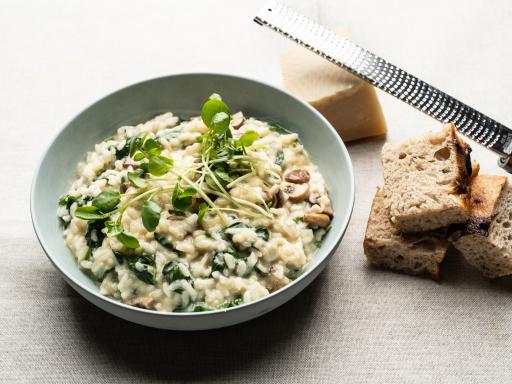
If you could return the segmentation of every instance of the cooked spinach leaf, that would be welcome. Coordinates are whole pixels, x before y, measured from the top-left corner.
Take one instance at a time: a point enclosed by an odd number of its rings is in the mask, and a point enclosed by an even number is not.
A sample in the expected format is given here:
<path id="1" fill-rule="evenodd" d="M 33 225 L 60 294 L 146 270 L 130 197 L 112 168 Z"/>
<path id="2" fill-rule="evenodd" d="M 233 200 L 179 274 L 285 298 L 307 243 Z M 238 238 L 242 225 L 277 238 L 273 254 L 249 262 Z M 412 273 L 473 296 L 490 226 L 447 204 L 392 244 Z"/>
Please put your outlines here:
<path id="1" fill-rule="evenodd" d="M 231 308 L 239 305 L 243 303 L 243 298 L 241 297 L 237 298 L 235 298 L 228 301 L 222 304 L 217 307 L 218 309 L 222 309 Z"/>
<path id="2" fill-rule="evenodd" d="M 123 264 L 123 263 L 125 259 L 128 260 L 129 258 L 128 256 L 118 251 L 114 250 L 112 251 L 117 260 L 119 264 Z"/>
<path id="3" fill-rule="evenodd" d="M 92 220 L 87 222 L 87 231 L 85 237 L 87 246 L 91 251 L 101 246 L 105 235 L 102 231 L 105 225 L 105 220 Z"/>
<path id="4" fill-rule="evenodd" d="M 161 245 L 165 248 L 172 252 L 176 253 L 178 256 L 181 255 L 181 252 L 177 250 L 169 239 L 169 238 L 163 235 L 159 234 L 155 232 L 154 235 L 155 240 Z"/>
<path id="5" fill-rule="evenodd" d="M 298 278 L 302 272 L 302 269 L 298 268 L 293 268 L 295 269 L 289 269 L 287 273 L 286 274 L 286 278 L 287 276 L 290 280 L 294 280 Z"/>
<path id="6" fill-rule="evenodd" d="M 210 307 L 203 305 L 195 305 L 193 311 L 194 312 L 200 312 L 211 311 L 215 309 L 215 308 Z"/>
<path id="7" fill-rule="evenodd" d="M 276 122 L 268 122 L 269 128 L 269 130 L 275 133 L 277 133 L 281 135 L 291 134 L 291 132 L 278 123 Z"/>
<path id="8" fill-rule="evenodd" d="M 109 273 L 115 270 L 115 267 L 112 267 L 108 269 L 101 275 L 96 277 L 96 280 L 100 283 L 102 282 Z"/>
<path id="9" fill-rule="evenodd" d="M 130 145 L 130 144 L 129 140 L 127 140 L 124 146 L 120 149 L 117 149 L 116 147 L 115 157 L 116 155 L 116 160 L 120 160 L 124 158 L 129 155 Z"/>
<path id="10" fill-rule="evenodd" d="M 75 196 L 71 195 L 67 195 L 62 197 L 59 199 L 59 205 L 64 206 L 69 210 L 72 204 L 77 201 L 78 198 Z"/>
<path id="11" fill-rule="evenodd" d="M 135 274 L 140 280 L 148 284 L 154 284 L 155 282 L 156 271 L 155 256 L 148 253 L 144 252 L 139 255 L 133 258 L 128 261 L 128 266 Z"/>
<path id="12" fill-rule="evenodd" d="M 159 139 L 164 139 L 169 140 L 177 138 L 182 132 L 180 131 L 166 130 L 161 132 L 157 135 L 158 140 Z"/>
<path id="13" fill-rule="evenodd" d="M 284 153 L 282 152 L 278 152 L 276 156 L 275 163 L 276 164 L 280 166 L 283 164 L 284 160 Z"/>
<path id="14" fill-rule="evenodd" d="M 269 240 L 269 231 L 268 229 L 263 227 L 258 227 L 260 228 L 256 228 L 255 233 L 256 231 L 257 236 L 261 238 L 262 240 L 267 241 Z"/>
<path id="15" fill-rule="evenodd" d="M 185 280 L 192 284 L 193 284 L 193 280 L 190 274 L 186 275 L 183 273 L 182 268 L 187 268 L 185 264 L 175 261 L 171 261 L 164 266 L 162 273 L 167 282 L 171 283 L 178 280 Z"/>
<path id="16" fill-rule="evenodd" d="M 212 271 L 212 273 L 218 270 L 221 274 L 226 268 L 227 270 L 227 266 L 225 262 L 223 253 L 219 252 L 216 251 L 213 256 L 211 265 Z"/>

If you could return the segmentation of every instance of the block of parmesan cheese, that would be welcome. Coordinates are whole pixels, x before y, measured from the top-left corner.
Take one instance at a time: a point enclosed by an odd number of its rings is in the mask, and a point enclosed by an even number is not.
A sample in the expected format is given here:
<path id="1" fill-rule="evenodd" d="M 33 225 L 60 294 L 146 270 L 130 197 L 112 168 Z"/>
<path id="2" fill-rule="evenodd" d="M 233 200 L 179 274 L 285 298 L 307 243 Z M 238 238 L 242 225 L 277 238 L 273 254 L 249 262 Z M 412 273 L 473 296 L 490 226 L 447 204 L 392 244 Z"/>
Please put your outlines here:
<path id="1" fill-rule="evenodd" d="M 374 136 L 386 134 L 386 124 L 374 87 L 346 71 L 322 58 L 299 45 L 292 47 L 281 55 L 281 67 L 285 89 L 301 99 L 308 102 L 322 114 L 333 125 L 344 141 L 354 140 Z"/>

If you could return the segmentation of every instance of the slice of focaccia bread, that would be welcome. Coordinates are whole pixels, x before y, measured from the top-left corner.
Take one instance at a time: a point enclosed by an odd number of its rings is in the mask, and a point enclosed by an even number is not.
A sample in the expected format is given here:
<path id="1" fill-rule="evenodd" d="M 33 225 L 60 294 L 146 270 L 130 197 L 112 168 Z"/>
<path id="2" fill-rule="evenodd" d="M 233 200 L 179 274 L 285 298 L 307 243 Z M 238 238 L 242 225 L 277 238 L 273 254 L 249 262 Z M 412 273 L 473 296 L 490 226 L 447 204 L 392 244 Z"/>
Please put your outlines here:
<path id="1" fill-rule="evenodd" d="M 401 232 L 419 232 L 448 226 L 455 223 L 464 223 L 468 218 L 467 198 L 468 194 L 468 185 L 472 172 L 470 156 L 470 147 L 457 136 L 453 123 L 444 126 L 440 132 L 428 134 L 421 138 L 411 139 L 399 144 L 385 144 L 381 155 L 385 185 L 383 189 L 384 201 L 392 223 L 396 225 Z"/>
<path id="2" fill-rule="evenodd" d="M 382 191 L 378 190 L 374 198 L 366 230 L 364 242 L 364 251 L 371 264 L 375 266 L 396 270 L 411 274 L 428 274 L 436 280 L 439 276 L 439 266 L 442 261 L 449 246 L 445 233 L 440 231 L 433 231 L 425 233 L 405 234 L 400 234 L 398 230 L 390 221 L 384 203 Z"/>
<path id="3" fill-rule="evenodd" d="M 481 175 L 474 178 L 471 184 L 470 207 L 470 218 L 462 229 L 455 231 L 452 235 L 453 244 L 464 256 L 469 263 L 482 271 L 485 276 L 492 278 L 504 276 L 512 274 L 512 189 L 508 182 L 506 177 L 500 176 Z"/>

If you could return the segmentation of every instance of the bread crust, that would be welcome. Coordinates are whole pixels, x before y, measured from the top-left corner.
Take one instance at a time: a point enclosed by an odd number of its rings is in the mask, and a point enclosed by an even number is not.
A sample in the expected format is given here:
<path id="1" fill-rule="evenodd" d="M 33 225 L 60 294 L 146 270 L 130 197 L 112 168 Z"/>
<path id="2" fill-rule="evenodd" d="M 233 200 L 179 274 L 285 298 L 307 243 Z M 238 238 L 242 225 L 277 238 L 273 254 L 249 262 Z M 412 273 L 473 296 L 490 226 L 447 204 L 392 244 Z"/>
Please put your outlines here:
<path id="1" fill-rule="evenodd" d="M 452 122 L 449 126 L 451 138 L 451 142 L 454 148 L 456 153 L 458 175 L 456 182 L 455 193 L 463 195 L 468 194 L 470 189 L 469 187 L 469 183 L 472 176 L 472 164 L 470 155 L 472 150 L 470 146 L 465 142 L 459 139 L 456 133 L 456 127 Z M 467 196 L 464 201 L 467 205 Z"/>
<path id="2" fill-rule="evenodd" d="M 503 176 L 489 175 L 478 175 L 471 182 L 471 189 L 469 202 L 470 214 L 469 221 L 464 225 L 463 233 L 459 233 L 458 237 L 463 234 L 478 234 L 484 236 L 488 236 L 489 228 L 493 218 L 497 202 L 507 182 L 507 177 Z"/>

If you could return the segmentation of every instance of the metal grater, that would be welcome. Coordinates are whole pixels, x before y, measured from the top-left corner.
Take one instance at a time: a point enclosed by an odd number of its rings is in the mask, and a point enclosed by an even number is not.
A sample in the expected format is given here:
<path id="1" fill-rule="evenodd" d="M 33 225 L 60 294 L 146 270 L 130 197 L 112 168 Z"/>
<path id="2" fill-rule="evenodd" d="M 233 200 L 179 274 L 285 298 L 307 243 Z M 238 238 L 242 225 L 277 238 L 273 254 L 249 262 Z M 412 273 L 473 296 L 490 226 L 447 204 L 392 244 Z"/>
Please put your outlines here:
<path id="1" fill-rule="evenodd" d="M 293 40 L 337 65 L 386 92 L 394 96 L 443 123 L 453 122 L 461 133 L 499 154 L 499 165 L 512 174 L 512 130 L 434 87 L 346 39 L 327 29 L 310 19 L 275 1 L 270 0 L 254 19 L 256 23 L 266 26 Z"/>

